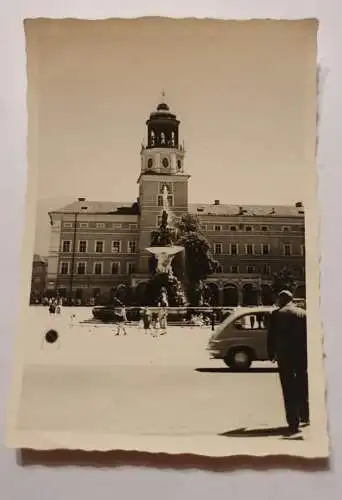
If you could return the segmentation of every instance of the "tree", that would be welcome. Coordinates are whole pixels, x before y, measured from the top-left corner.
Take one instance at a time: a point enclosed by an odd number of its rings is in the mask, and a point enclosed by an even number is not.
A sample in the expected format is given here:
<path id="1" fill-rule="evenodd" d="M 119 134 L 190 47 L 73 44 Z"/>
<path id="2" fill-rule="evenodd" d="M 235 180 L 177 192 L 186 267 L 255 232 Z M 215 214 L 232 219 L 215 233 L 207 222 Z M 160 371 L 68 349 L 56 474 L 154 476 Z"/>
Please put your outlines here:
<path id="1" fill-rule="evenodd" d="M 278 273 L 274 273 L 273 277 L 272 290 L 276 294 L 283 290 L 288 290 L 293 293 L 296 287 L 296 283 L 295 278 L 292 272 L 288 268 L 284 267 Z"/>
<path id="2" fill-rule="evenodd" d="M 197 305 L 202 301 L 205 294 L 205 288 L 202 281 L 205 279 L 217 269 L 218 265 L 211 254 L 209 242 L 204 236 L 201 231 L 199 218 L 193 214 L 185 214 L 176 222 L 177 245 L 183 246 L 185 251 L 185 278 L 187 286 L 187 294 L 192 305 Z"/>

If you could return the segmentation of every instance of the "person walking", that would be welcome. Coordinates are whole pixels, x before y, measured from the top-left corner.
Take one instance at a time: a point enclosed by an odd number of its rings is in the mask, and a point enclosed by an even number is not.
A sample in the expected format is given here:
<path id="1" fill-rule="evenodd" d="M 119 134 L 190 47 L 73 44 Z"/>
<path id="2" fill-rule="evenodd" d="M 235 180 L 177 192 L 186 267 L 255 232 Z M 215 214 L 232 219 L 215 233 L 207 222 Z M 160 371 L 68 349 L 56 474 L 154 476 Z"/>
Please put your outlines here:
<path id="1" fill-rule="evenodd" d="M 159 334 L 163 335 L 167 334 L 167 311 L 166 307 L 161 307 L 160 311 L 159 312 L 159 322 L 161 333 Z"/>
<path id="2" fill-rule="evenodd" d="M 127 335 L 126 325 L 127 323 L 127 318 L 125 305 L 122 305 L 121 309 L 120 310 L 120 315 L 117 327 L 117 331 L 116 336 L 119 336 L 121 331 L 122 331 L 125 336 Z"/>
<path id="3" fill-rule="evenodd" d="M 143 311 L 142 320 L 143 318 L 143 325 L 145 332 L 145 334 L 148 334 L 151 328 L 152 317 L 150 309 L 147 307 L 145 307 Z"/>
<path id="4" fill-rule="evenodd" d="M 307 337 L 306 314 L 305 310 L 296 306 L 293 301 L 293 296 L 291 292 L 287 290 L 282 290 L 278 296 L 278 308 L 271 314 L 268 333 L 268 353 L 270 360 L 278 363 L 279 376 L 282 389 L 286 418 L 288 425 L 288 433 L 291 435 L 298 433 L 300 425 L 309 425 L 308 375 L 307 370 Z"/>
<path id="5" fill-rule="evenodd" d="M 54 315 L 56 311 L 56 307 L 55 300 L 56 299 L 50 298 L 49 303 L 49 313 L 52 315 Z"/>
<path id="6" fill-rule="evenodd" d="M 214 308 L 213 307 L 210 317 L 211 330 L 213 331 L 215 330 L 216 318 L 216 313 Z"/>

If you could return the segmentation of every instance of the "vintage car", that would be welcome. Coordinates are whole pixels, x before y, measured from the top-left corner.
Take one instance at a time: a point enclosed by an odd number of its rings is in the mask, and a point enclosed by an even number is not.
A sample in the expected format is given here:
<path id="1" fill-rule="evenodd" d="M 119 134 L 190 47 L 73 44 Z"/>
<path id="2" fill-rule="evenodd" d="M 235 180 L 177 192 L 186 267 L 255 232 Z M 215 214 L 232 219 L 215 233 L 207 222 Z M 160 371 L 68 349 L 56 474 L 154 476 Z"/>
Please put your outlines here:
<path id="1" fill-rule="evenodd" d="M 274 306 L 258 306 L 256 307 L 244 307 L 238 308 L 227 317 L 217 328 L 210 338 L 207 348 L 212 359 L 222 359 L 227 366 L 235 370 L 244 371 L 249 369 L 253 361 L 268 361 L 267 342 L 267 336 L 268 322 L 270 315 L 275 308 Z"/>

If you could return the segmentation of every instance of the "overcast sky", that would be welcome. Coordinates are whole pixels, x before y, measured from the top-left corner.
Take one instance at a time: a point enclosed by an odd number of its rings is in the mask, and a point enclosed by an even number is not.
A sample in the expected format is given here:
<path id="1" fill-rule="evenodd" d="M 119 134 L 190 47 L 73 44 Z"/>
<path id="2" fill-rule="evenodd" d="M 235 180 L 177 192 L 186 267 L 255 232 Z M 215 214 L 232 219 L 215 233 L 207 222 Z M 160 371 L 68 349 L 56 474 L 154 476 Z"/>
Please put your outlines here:
<path id="1" fill-rule="evenodd" d="M 315 53 L 316 27 L 314 22 L 222 22 L 153 20 L 123 21 L 34 21 L 27 25 L 28 46 L 29 120 L 31 115 L 29 138 L 35 149 L 35 162 L 38 168 L 38 199 L 45 199 L 40 205 L 37 223 L 37 250 L 44 254 L 47 250 L 47 234 L 42 213 L 48 205 L 83 196 L 93 200 L 131 201 L 137 197 L 137 179 L 140 167 L 140 145 L 146 135 L 145 120 L 160 100 L 162 88 L 166 93 L 166 100 L 181 121 L 180 133 L 187 150 L 185 165 L 190 174 L 189 199 L 193 202 L 210 202 L 219 198 L 223 203 L 252 204 L 291 204 L 306 199 L 314 181 L 313 153 L 315 110 Z"/>

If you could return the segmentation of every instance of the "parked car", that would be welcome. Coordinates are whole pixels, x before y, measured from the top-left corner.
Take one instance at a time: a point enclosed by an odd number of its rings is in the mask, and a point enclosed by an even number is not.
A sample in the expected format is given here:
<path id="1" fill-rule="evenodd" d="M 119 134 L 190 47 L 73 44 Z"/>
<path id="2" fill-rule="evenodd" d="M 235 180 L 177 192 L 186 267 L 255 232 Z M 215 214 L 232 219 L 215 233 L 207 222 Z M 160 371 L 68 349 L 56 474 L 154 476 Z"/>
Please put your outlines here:
<path id="1" fill-rule="evenodd" d="M 227 366 L 235 370 L 244 371 L 249 369 L 253 361 L 268 361 L 267 342 L 267 337 L 268 319 L 275 306 L 258 306 L 256 307 L 246 307 L 236 308 L 217 328 L 210 338 L 207 348 L 212 359 L 222 359 Z"/>

